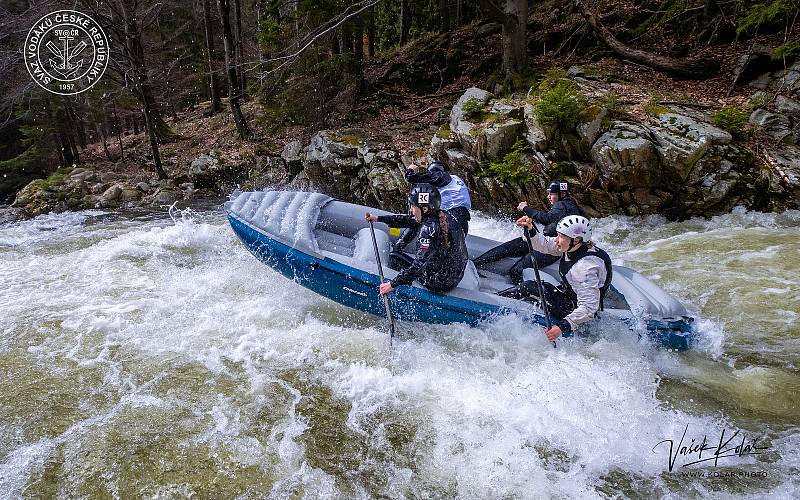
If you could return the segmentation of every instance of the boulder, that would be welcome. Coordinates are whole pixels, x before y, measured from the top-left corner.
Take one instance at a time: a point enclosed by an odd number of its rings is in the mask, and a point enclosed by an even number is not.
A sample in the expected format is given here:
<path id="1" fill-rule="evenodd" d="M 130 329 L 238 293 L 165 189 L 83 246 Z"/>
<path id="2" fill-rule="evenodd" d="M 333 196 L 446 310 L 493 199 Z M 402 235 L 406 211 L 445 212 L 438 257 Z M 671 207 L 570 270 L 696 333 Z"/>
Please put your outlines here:
<path id="1" fill-rule="evenodd" d="M 783 114 L 773 113 L 762 108 L 754 110 L 749 119 L 750 124 L 761 129 L 770 136 L 779 141 L 783 141 L 789 144 L 795 143 L 795 138 L 792 132 L 790 119 Z"/>
<path id="2" fill-rule="evenodd" d="M 591 156 L 597 165 L 600 173 L 610 185 L 620 185 L 648 186 L 657 185 L 661 178 L 659 156 L 655 146 L 651 140 L 649 130 L 642 126 L 618 121 L 613 123 L 610 129 L 597 140 L 591 150 Z"/>
<path id="3" fill-rule="evenodd" d="M 782 114 L 793 117 L 796 119 L 800 119 L 800 101 L 781 95 L 777 95 L 774 102 L 776 111 Z"/>
<path id="4" fill-rule="evenodd" d="M 302 161 L 301 155 L 302 151 L 302 145 L 300 141 L 296 140 L 287 143 L 284 147 L 282 152 L 281 157 L 287 165 L 296 165 L 301 163 Z"/>
<path id="5" fill-rule="evenodd" d="M 524 109 L 525 135 L 525 139 L 530 145 L 534 151 L 545 152 L 548 147 L 548 140 L 544 129 L 538 122 L 534 114 L 534 107 L 530 104 L 525 104 Z"/>
<path id="6" fill-rule="evenodd" d="M 579 123 L 576 128 L 576 131 L 581 140 L 583 148 L 587 151 L 589 151 L 599 136 L 602 129 L 603 121 L 607 117 L 608 110 L 605 108 L 594 106 L 587 110 L 587 116 L 590 120 Z"/>
<path id="7" fill-rule="evenodd" d="M 698 121 L 686 116 L 674 113 L 664 113 L 655 117 L 653 126 L 647 127 L 656 145 L 664 168 L 674 174 L 673 179 L 686 181 L 697 162 L 708 150 L 711 146 L 729 144 L 732 140 L 732 136 L 727 132 L 706 123 Z"/>
<path id="8" fill-rule="evenodd" d="M 205 175 L 219 168 L 219 162 L 217 158 L 206 154 L 202 154 L 190 163 L 190 173 L 196 177 Z"/>
<path id="9" fill-rule="evenodd" d="M 105 191 L 104 191 L 100 197 L 101 201 L 110 202 L 117 201 L 120 197 L 123 191 L 123 186 L 119 184 L 114 184 Z"/>
<path id="10" fill-rule="evenodd" d="M 453 107 L 450 114 L 450 130 L 457 134 L 468 133 L 472 124 L 464 116 L 463 106 L 469 99 L 477 99 L 485 104 L 490 99 L 490 93 L 479 88 L 471 87 L 466 90 Z"/>

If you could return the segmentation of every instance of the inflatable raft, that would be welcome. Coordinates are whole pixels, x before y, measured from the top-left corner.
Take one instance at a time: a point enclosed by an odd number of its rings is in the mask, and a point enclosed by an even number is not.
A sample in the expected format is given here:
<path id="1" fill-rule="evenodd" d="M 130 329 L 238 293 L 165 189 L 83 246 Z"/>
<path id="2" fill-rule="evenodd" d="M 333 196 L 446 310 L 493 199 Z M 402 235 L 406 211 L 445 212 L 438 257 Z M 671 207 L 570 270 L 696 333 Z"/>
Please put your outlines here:
<path id="1" fill-rule="evenodd" d="M 378 292 L 380 280 L 369 226 L 363 217 L 367 211 L 380 215 L 389 213 L 378 209 L 339 201 L 319 193 L 278 191 L 236 192 L 225 206 L 232 229 L 254 256 L 286 277 L 317 293 L 346 306 L 379 316 L 385 316 L 384 304 Z M 509 288 L 508 270 L 515 260 L 508 258 L 478 272 L 470 260 L 460 285 L 446 294 L 433 293 L 415 282 L 412 286 L 401 286 L 389 296 L 393 314 L 397 320 L 444 324 L 457 323 L 477 325 L 499 315 L 515 314 L 529 322 L 546 325 L 543 313 L 535 304 L 499 296 L 497 292 Z M 645 333 L 663 347 L 681 350 L 688 349 L 694 336 L 693 321 L 679 301 L 640 274 L 626 267 L 614 266 L 612 285 L 604 301 L 604 309 L 599 315 L 616 319 Z M 391 280 L 398 273 L 387 266 L 392 243 L 399 235 L 399 230 L 377 222 L 374 227 L 386 279 Z M 466 239 L 470 258 L 474 258 L 501 242 L 470 235 Z M 541 270 L 542 279 L 558 285 L 558 262 Z M 528 269 L 526 278 L 532 279 L 532 269 Z"/>

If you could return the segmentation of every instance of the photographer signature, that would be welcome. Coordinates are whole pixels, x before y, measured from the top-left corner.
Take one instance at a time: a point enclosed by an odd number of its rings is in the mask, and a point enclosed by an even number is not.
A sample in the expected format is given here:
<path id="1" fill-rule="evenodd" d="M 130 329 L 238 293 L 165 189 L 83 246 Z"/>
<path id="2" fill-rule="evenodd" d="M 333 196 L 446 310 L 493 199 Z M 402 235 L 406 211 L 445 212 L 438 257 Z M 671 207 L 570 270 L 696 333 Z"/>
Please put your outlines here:
<path id="1" fill-rule="evenodd" d="M 716 446 L 709 446 L 707 436 L 703 435 L 702 440 L 697 441 L 693 437 L 688 444 L 684 443 L 689 424 L 687 424 L 680 441 L 675 445 L 674 440 L 670 439 L 662 440 L 653 447 L 651 451 L 656 452 L 656 448 L 665 443 L 669 443 L 669 454 L 668 458 L 669 472 L 673 470 L 678 457 L 681 456 L 688 461 L 680 466 L 684 467 L 713 460 L 715 468 L 721 458 L 738 457 L 761 454 L 770 447 L 766 446 L 759 446 L 758 438 L 748 440 L 738 429 L 726 438 L 726 429 L 723 430 Z"/>

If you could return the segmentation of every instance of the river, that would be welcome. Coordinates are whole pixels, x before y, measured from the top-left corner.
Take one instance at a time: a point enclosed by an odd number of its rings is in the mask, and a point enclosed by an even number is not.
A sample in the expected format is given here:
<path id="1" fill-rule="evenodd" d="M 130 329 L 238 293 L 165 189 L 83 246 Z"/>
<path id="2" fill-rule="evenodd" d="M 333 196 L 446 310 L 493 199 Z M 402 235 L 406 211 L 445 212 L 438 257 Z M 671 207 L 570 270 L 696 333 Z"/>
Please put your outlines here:
<path id="1" fill-rule="evenodd" d="M 800 212 L 769 214 L 738 211 L 709 219 L 669 222 L 661 218 L 610 217 L 595 221 L 596 240 L 620 263 L 637 269 L 683 301 L 697 319 L 700 343 L 688 353 L 669 352 L 638 341 L 636 335 L 615 325 L 599 325 L 592 335 L 563 341 L 554 350 L 541 333 L 509 316 L 478 327 L 401 324 L 393 348 L 389 347 L 384 320 L 352 311 L 300 287 L 260 263 L 239 243 L 219 209 L 176 214 L 118 214 L 95 211 L 49 215 L 0 227 L 0 497 L 327 498 L 611 498 L 672 497 L 797 498 L 800 494 L 800 278 Z M 506 240 L 511 223 L 477 214 L 470 225 L 475 234 Z"/>

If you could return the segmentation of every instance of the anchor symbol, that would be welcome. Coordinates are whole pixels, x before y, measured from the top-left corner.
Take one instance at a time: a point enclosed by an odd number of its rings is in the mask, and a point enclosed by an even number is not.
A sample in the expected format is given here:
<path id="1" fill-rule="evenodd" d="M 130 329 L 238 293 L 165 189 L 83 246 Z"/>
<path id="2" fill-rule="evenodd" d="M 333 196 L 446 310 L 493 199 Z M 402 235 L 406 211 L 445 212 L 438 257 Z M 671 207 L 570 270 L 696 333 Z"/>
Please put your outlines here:
<path id="1" fill-rule="evenodd" d="M 58 48 L 52 41 L 48 41 L 46 45 L 54 55 L 60 57 L 60 64 L 52 59 L 48 59 L 51 69 L 63 76 L 64 81 L 69 79 L 83 66 L 83 59 L 75 63 L 70 62 L 81 53 L 86 48 L 87 44 L 82 41 L 70 50 L 69 41 L 74 40 L 74 37 L 67 36 L 63 36 L 58 38 L 63 41 L 63 50 Z"/>

